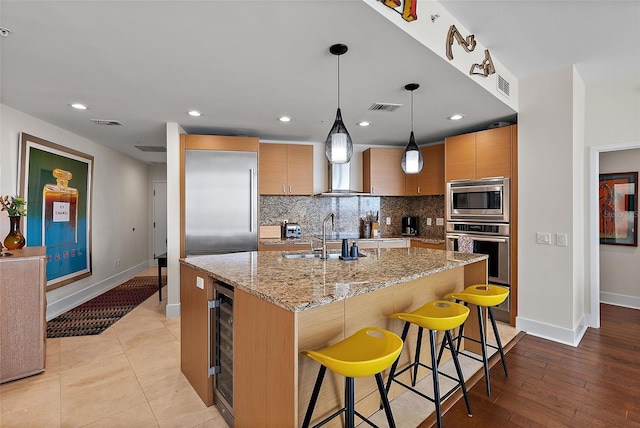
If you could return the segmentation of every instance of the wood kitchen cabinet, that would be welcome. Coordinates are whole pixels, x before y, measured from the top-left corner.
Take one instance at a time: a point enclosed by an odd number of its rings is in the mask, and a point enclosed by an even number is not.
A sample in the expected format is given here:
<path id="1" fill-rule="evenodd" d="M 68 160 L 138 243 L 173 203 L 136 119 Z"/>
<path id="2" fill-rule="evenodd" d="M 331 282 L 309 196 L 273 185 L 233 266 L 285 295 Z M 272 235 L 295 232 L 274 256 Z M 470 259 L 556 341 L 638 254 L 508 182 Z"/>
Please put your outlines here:
<path id="1" fill-rule="evenodd" d="M 11 256 L 2 256 L 0 260 L 0 383 L 11 381 L 43 372 L 45 368 L 46 320 L 46 260 L 45 247 L 25 247 L 20 250 L 10 250 Z"/>
<path id="2" fill-rule="evenodd" d="M 515 131 L 517 125 L 508 126 L 445 138 L 445 181 L 468 179 L 476 179 L 492 177 L 512 177 L 512 135 Z"/>
<path id="3" fill-rule="evenodd" d="M 405 174 L 401 167 L 401 160 L 404 148 L 369 148 L 363 152 L 363 185 L 364 191 L 376 196 L 405 196 Z"/>
<path id="4" fill-rule="evenodd" d="M 309 145 L 275 144 L 263 144 L 259 144 L 259 187 L 261 195 L 313 195 L 313 146 Z"/>
<path id="5" fill-rule="evenodd" d="M 426 146 L 420 148 L 424 161 L 422 171 L 418 174 L 405 174 L 406 196 L 433 195 L 442 195 L 445 191 L 444 169 L 445 157 L 445 144 L 439 144 L 437 145 Z"/>

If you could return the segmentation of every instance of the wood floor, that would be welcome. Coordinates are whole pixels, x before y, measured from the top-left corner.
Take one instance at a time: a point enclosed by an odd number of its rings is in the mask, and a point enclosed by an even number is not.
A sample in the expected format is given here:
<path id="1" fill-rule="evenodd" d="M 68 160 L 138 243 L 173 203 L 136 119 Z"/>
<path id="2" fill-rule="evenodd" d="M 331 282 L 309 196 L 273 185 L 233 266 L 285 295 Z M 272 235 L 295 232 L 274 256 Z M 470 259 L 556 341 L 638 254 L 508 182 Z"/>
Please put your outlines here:
<path id="1" fill-rule="evenodd" d="M 510 375 L 506 377 L 499 362 L 492 367 L 490 374 L 492 396 L 487 396 L 483 378 L 471 388 L 470 395 L 473 417 L 469 418 L 463 400 L 459 400 L 443 417 L 443 427 L 609 427 L 640 426 L 640 310 L 636 310 L 608 305 L 601 305 L 601 328 L 588 330 L 578 347 L 573 347 L 526 335 L 513 346 L 506 357 Z"/>

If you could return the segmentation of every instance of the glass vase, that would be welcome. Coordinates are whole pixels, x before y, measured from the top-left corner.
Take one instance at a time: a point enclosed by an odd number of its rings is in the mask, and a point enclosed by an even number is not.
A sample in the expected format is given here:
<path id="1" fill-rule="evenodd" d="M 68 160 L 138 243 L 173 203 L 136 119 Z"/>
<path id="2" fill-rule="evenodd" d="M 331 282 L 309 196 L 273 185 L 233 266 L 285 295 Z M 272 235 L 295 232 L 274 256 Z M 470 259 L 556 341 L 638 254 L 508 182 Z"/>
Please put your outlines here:
<path id="1" fill-rule="evenodd" d="M 10 224 L 10 229 L 9 233 L 5 239 L 3 243 L 6 248 L 10 250 L 20 249 L 24 246 L 26 242 L 24 237 L 20 230 L 20 223 L 22 216 L 9 216 Z"/>

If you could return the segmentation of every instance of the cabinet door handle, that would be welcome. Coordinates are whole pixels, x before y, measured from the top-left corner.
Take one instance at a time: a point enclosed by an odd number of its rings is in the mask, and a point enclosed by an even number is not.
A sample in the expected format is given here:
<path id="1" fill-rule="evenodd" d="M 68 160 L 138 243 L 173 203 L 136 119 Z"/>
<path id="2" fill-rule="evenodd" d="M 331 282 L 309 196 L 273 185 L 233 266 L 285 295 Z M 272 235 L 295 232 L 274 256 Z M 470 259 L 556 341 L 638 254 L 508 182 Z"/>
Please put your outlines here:
<path id="1" fill-rule="evenodd" d="M 375 194 L 375 188 L 373 185 L 371 188 L 371 193 L 374 194 Z"/>
<path id="2" fill-rule="evenodd" d="M 289 185 L 289 193 L 292 193 L 292 185 Z"/>
<path id="3" fill-rule="evenodd" d="M 421 192 L 421 188 L 419 185 L 417 188 L 417 193 L 420 194 Z"/>
<path id="4" fill-rule="evenodd" d="M 285 186 L 283 183 L 282 188 L 282 193 L 286 193 Z"/>

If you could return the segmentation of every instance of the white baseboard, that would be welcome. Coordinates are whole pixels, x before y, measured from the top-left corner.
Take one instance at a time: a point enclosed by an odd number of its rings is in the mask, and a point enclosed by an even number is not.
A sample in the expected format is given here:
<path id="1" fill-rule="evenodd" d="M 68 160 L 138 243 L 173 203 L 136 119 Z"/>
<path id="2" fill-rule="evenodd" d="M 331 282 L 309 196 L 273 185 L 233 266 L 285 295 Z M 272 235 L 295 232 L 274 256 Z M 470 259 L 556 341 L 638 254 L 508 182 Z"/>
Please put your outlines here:
<path id="1" fill-rule="evenodd" d="M 600 299 L 601 303 L 604 303 L 619 306 L 636 309 L 640 309 L 640 297 L 624 295 L 612 293 L 604 292 L 600 292 Z"/>
<path id="2" fill-rule="evenodd" d="M 575 347 L 578 346 L 587 329 L 587 318 L 585 314 L 581 319 L 574 329 L 568 329 L 524 318 L 520 316 L 516 317 L 516 328 L 534 336 L 539 337 Z"/>
<path id="3" fill-rule="evenodd" d="M 180 317 L 180 303 L 176 303 L 178 304 L 167 304 L 166 307 L 165 314 L 167 318 L 171 318 Z"/>
<path id="4" fill-rule="evenodd" d="M 147 268 L 147 262 L 143 262 L 115 275 L 97 283 L 91 285 L 79 291 L 54 302 L 49 302 L 47 306 L 47 311 L 46 320 L 48 321 L 72 309 L 81 304 L 86 302 L 134 277 L 139 272 Z"/>

